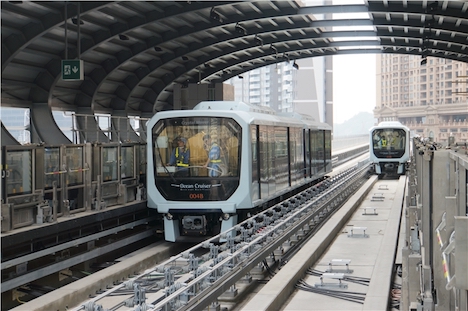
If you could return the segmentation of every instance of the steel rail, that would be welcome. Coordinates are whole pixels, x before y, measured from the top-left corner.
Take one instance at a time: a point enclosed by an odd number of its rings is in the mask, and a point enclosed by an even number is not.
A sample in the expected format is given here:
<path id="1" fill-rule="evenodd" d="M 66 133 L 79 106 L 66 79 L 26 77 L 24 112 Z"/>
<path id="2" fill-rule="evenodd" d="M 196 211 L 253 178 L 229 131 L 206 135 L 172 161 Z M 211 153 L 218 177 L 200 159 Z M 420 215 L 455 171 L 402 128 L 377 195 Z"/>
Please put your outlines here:
<path id="1" fill-rule="evenodd" d="M 244 263 L 240 263 L 236 268 L 231 270 L 213 284 L 207 289 L 188 301 L 187 304 L 176 311 L 195 310 L 200 310 L 207 307 L 222 294 L 249 272 L 253 268 L 283 244 L 287 240 L 312 220 L 331 204 L 338 195 L 327 199 L 318 208 L 314 208 L 312 212 L 293 225 L 288 227 L 282 234 L 271 239 L 267 238 L 272 232 L 274 236 L 277 229 L 282 229 L 284 224 L 302 213 L 302 211 L 310 208 L 316 203 L 320 202 L 323 198 L 319 198 L 308 203 L 302 208 L 286 218 L 283 222 L 271 228 L 249 243 L 249 246 L 257 245 L 268 240 L 267 246 L 252 254 L 252 258 Z M 357 176 L 366 169 L 356 172 L 354 176 L 347 180 L 343 181 L 325 193 L 324 196 L 326 196 L 345 185 L 352 187 L 356 185 L 355 181 Z M 153 311 L 162 310 L 163 305 L 157 304 L 154 308 L 149 310 Z M 244 246 L 244 248 L 236 253 L 242 253 L 247 246 Z M 224 262 L 228 261 L 229 257 Z"/>

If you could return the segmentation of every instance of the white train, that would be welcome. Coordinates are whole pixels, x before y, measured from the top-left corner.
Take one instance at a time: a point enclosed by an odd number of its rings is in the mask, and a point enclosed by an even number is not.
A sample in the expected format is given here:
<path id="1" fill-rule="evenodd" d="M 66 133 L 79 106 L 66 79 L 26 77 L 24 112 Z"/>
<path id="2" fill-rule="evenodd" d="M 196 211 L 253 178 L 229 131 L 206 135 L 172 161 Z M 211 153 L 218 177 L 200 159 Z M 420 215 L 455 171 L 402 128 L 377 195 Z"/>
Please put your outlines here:
<path id="1" fill-rule="evenodd" d="M 382 176 L 385 175 L 401 175 L 406 173 L 406 165 L 410 158 L 410 129 L 396 121 L 390 121 L 388 122 L 382 122 L 370 129 L 370 160 L 373 165 L 375 173 Z"/>
<path id="2" fill-rule="evenodd" d="M 147 180 L 149 208 L 154 208 L 164 216 L 165 240 L 170 241 L 184 240 L 183 236 L 211 236 L 227 230 L 252 213 L 276 203 L 278 198 L 289 192 L 298 191 L 313 182 L 321 179 L 332 169 L 331 156 L 331 129 L 329 125 L 317 122 L 311 117 L 296 114 L 280 115 L 266 107 L 252 105 L 240 102 L 218 101 L 200 102 L 193 110 L 185 110 L 158 112 L 147 124 L 148 138 L 148 167 Z"/>

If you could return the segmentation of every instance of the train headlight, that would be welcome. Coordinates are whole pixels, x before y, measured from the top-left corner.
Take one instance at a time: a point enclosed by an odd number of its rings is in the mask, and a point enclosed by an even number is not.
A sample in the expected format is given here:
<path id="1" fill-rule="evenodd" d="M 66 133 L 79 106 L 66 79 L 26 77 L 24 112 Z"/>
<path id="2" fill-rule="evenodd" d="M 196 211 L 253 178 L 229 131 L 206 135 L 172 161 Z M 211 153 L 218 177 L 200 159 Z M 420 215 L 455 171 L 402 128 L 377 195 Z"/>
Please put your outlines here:
<path id="1" fill-rule="evenodd" d="M 231 216 L 227 213 L 225 213 L 222 215 L 222 219 L 224 220 L 228 220 L 230 217 Z"/>
<path id="2" fill-rule="evenodd" d="M 168 220 L 172 220 L 173 219 L 173 215 L 169 213 L 165 214 L 166 219 Z"/>

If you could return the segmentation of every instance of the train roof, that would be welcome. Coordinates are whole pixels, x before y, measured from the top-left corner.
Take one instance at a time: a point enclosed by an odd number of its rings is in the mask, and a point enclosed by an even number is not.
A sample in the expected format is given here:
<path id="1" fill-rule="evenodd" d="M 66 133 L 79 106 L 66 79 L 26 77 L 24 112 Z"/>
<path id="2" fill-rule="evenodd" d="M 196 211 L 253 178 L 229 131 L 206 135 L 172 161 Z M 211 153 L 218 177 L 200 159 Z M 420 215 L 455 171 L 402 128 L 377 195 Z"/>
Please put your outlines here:
<path id="1" fill-rule="evenodd" d="M 303 122 L 297 119 L 292 119 L 288 117 L 277 114 L 276 111 L 269 107 L 251 104 L 239 101 L 204 101 L 197 104 L 192 111 L 207 112 L 212 112 L 221 116 L 227 116 L 230 114 L 235 114 L 243 119 L 245 122 L 268 125 L 285 125 L 300 127 L 304 126 Z"/>
<path id="2" fill-rule="evenodd" d="M 164 118 L 189 117 L 190 115 L 197 116 L 205 115 L 206 116 L 223 116 L 227 117 L 235 115 L 241 118 L 248 123 L 252 123 L 268 125 L 292 126 L 296 127 L 316 129 L 332 129 L 329 125 L 318 122 L 311 116 L 295 113 L 278 113 L 269 107 L 250 104 L 238 101 L 203 101 L 198 104 L 191 110 L 173 110 L 160 112 L 155 115 L 156 119 Z M 155 123 L 150 121 L 149 125 Z"/>
<path id="3" fill-rule="evenodd" d="M 270 107 L 255 105 L 248 103 L 237 101 L 203 101 L 194 107 L 194 110 L 206 110 L 204 109 L 241 111 L 252 113 L 258 113 L 272 115 L 276 115 L 279 119 L 287 118 L 287 120 L 292 119 L 301 121 L 306 127 L 311 128 L 315 128 L 331 130 L 332 128 L 327 124 L 316 121 L 314 117 L 308 115 L 295 112 L 285 113 L 278 113 Z"/>
<path id="4" fill-rule="evenodd" d="M 385 129 L 392 128 L 403 129 L 407 131 L 409 131 L 409 128 L 402 124 L 398 121 L 384 121 L 382 122 L 381 122 L 377 125 L 370 128 L 369 131 L 372 131 L 376 129 Z"/>
<path id="5" fill-rule="evenodd" d="M 279 115 L 300 120 L 309 127 L 315 127 L 321 129 L 331 130 L 332 128 L 329 124 L 318 121 L 312 116 L 306 114 L 302 114 L 297 112 L 288 112 L 286 113 L 279 113 Z"/>
<path id="6" fill-rule="evenodd" d="M 276 115 L 276 112 L 272 108 L 264 106 L 255 105 L 248 103 L 237 101 L 202 101 L 193 108 L 193 110 L 229 110 L 236 111 L 253 112 L 267 114 Z"/>

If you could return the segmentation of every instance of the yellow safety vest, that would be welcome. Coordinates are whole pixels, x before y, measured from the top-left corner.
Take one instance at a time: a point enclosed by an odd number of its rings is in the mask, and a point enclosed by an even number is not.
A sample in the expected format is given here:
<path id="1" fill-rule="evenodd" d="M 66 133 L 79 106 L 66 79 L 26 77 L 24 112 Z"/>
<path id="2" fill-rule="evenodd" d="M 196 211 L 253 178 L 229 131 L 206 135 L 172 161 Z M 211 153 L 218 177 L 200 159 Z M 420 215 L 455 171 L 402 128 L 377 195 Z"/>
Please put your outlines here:
<path id="1" fill-rule="evenodd" d="M 182 167 L 188 167 L 189 165 L 185 163 L 183 163 L 184 157 L 182 154 L 179 159 L 179 147 L 177 147 L 175 153 L 176 161 L 176 165 Z M 187 148 L 186 153 L 188 150 Z"/>
<path id="2" fill-rule="evenodd" d="M 220 163 L 223 161 L 220 159 L 210 159 L 210 163 Z M 219 148 L 219 147 L 215 142 L 214 144 L 213 142 L 212 147 L 215 146 Z"/>

